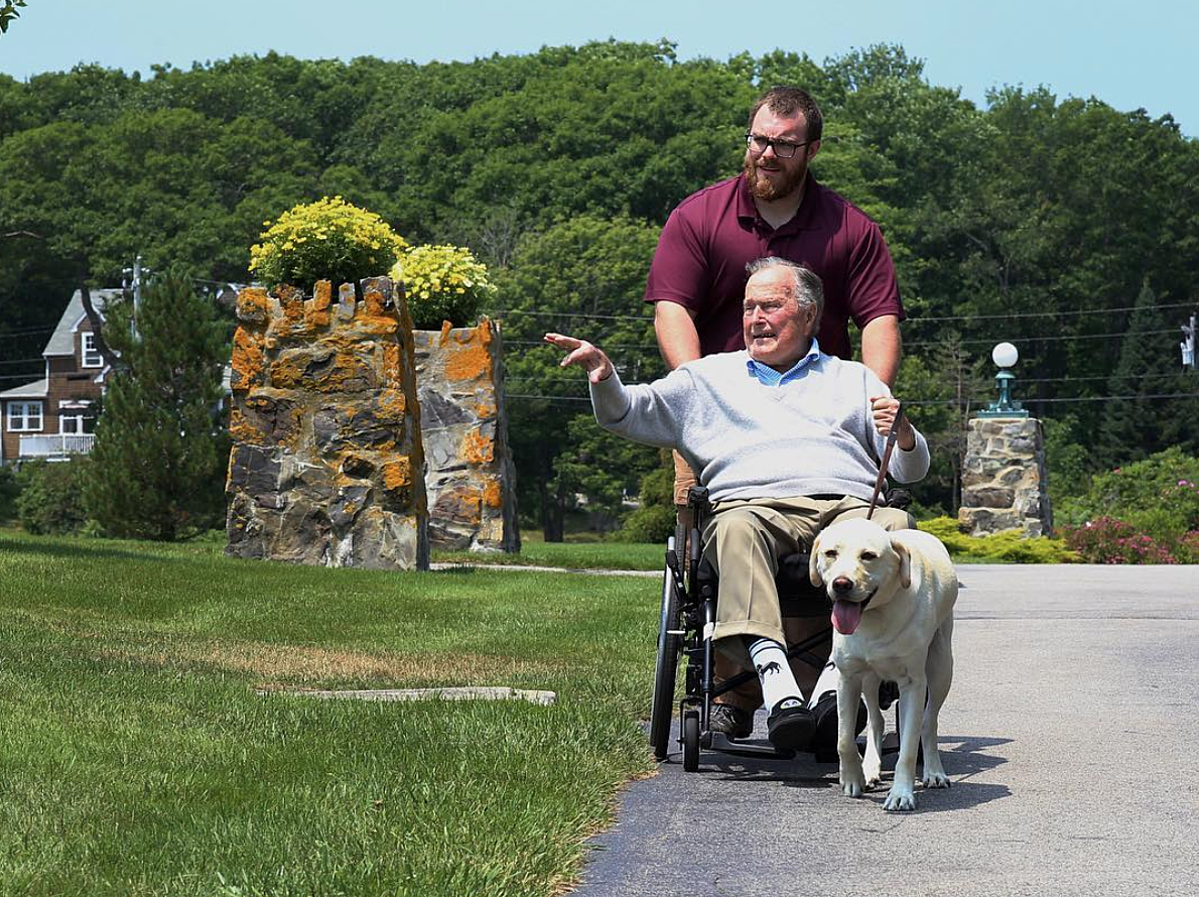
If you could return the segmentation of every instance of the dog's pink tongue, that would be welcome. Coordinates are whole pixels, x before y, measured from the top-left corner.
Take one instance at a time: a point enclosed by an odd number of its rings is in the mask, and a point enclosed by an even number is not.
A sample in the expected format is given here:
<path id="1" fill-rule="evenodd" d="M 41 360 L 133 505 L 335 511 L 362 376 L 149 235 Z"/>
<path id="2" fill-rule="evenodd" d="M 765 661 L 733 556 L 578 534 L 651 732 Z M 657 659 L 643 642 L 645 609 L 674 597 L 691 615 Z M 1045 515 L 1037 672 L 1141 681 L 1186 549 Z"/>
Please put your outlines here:
<path id="1" fill-rule="evenodd" d="M 859 625 L 862 614 L 861 603 L 839 599 L 834 602 L 831 617 L 832 623 L 838 632 L 844 635 L 852 634 Z"/>

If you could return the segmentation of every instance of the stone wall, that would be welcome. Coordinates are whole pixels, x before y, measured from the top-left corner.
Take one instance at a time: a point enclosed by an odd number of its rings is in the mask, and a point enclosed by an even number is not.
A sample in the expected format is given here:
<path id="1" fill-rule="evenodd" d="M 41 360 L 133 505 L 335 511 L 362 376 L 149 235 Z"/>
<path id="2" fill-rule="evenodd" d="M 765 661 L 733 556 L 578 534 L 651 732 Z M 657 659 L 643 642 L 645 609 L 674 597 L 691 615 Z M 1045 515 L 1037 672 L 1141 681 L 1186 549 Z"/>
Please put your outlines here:
<path id="1" fill-rule="evenodd" d="M 342 285 L 335 303 L 330 282 L 317 282 L 312 299 L 286 286 L 271 294 L 259 288 L 244 288 L 238 297 L 232 368 L 231 453 L 228 477 L 227 555 L 320 565 L 399 569 L 428 567 L 428 524 L 411 321 L 402 292 L 386 277 Z"/>
<path id="2" fill-rule="evenodd" d="M 962 506 L 959 511 L 959 521 L 975 536 L 1019 527 L 1029 537 L 1051 534 L 1052 516 L 1048 494 L 1042 429 L 1039 421 L 1031 418 L 976 418 L 969 421 L 967 448 L 962 477 Z"/>
<path id="3" fill-rule="evenodd" d="M 414 334 L 423 444 L 428 465 L 425 481 L 430 511 L 430 541 L 435 548 L 518 551 L 520 544 L 516 518 L 515 477 L 508 441 L 503 386 L 502 347 L 497 326 L 485 319 L 477 327 L 451 328 L 448 321 L 441 331 L 418 331 Z"/>

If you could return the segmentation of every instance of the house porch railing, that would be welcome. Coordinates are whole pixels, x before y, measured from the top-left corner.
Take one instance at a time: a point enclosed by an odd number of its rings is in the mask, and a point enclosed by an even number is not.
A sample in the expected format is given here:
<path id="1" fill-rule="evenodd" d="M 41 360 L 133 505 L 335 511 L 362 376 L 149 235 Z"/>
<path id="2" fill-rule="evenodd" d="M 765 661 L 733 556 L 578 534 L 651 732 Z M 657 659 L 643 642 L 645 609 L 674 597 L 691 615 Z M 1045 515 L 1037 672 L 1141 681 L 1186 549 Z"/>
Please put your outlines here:
<path id="1" fill-rule="evenodd" d="M 55 434 L 53 435 L 41 435 L 21 436 L 19 450 L 21 459 L 35 458 L 56 459 L 64 459 L 73 454 L 86 454 L 91 451 L 95 440 L 94 434 Z"/>

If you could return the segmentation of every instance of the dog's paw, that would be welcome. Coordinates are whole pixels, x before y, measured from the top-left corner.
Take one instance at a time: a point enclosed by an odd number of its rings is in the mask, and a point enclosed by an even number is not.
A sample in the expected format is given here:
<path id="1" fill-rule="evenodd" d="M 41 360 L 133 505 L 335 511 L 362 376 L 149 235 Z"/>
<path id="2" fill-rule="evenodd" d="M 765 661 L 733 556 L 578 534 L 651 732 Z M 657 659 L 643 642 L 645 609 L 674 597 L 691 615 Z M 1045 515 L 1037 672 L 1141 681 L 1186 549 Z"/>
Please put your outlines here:
<path id="1" fill-rule="evenodd" d="M 869 757 L 864 765 L 864 772 L 865 786 L 868 791 L 878 786 L 881 780 L 881 762 L 871 762 Z"/>
<path id="2" fill-rule="evenodd" d="M 857 798 L 862 797 L 866 789 L 866 781 L 860 769 L 855 772 L 847 773 L 843 773 L 840 778 L 840 783 L 843 794 L 850 797 Z"/>
<path id="3" fill-rule="evenodd" d="M 916 797 L 910 788 L 898 786 L 893 786 L 883 803 L 883 809 L 889 811 L 911 811 L 916 809 Z"/>
<path id="4" fill-rule="evenodd" d="M 951 783 L 947 775 L 942 771 L 930 771 L 926 770 L 924 774 L 923 783 L 924 788 L 929 789 L 934 789 L 949 788 Z"/>

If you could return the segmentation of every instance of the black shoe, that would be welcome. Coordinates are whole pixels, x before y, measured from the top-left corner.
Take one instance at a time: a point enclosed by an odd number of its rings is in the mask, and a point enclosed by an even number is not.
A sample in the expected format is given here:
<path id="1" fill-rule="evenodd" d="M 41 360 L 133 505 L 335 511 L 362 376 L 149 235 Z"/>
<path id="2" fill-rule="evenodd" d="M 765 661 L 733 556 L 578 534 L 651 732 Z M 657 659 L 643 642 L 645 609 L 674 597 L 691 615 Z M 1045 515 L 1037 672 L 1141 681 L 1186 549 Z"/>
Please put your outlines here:
<path id="1" fill-rule="evenodd" d="M 780 707 L 785 701 L 780 701 L 772 710 L 767 721 L 769 742 L 778 750 L 798 751 L 807 749 L 815 729 L 813 713 L 800 702 L 790 707 Z"/>
<path id="2" fill-rule="evenodd" d="M 815 731 L 811 743 L 811 749 L 819 762 L 831 762 L 837 760 L 838 721 L 837 706 L 837 699 L 835 691 L 829 691 L 820 696 L 813 711 Z M 855 736 L 864 731 L 867 721 L 867 712 L 864 702 L 859 702 L 858 714 L 856 719 Z"/>
<path id="3" fill-rule="evenodd" d="M 713 733 L 721 734 L 731 739 L 744 739 L 749 737 L 753 730 L 753 713 L 733 705 L 714 703 L 711 708 L 709 719 L 709 730 Z"/>

